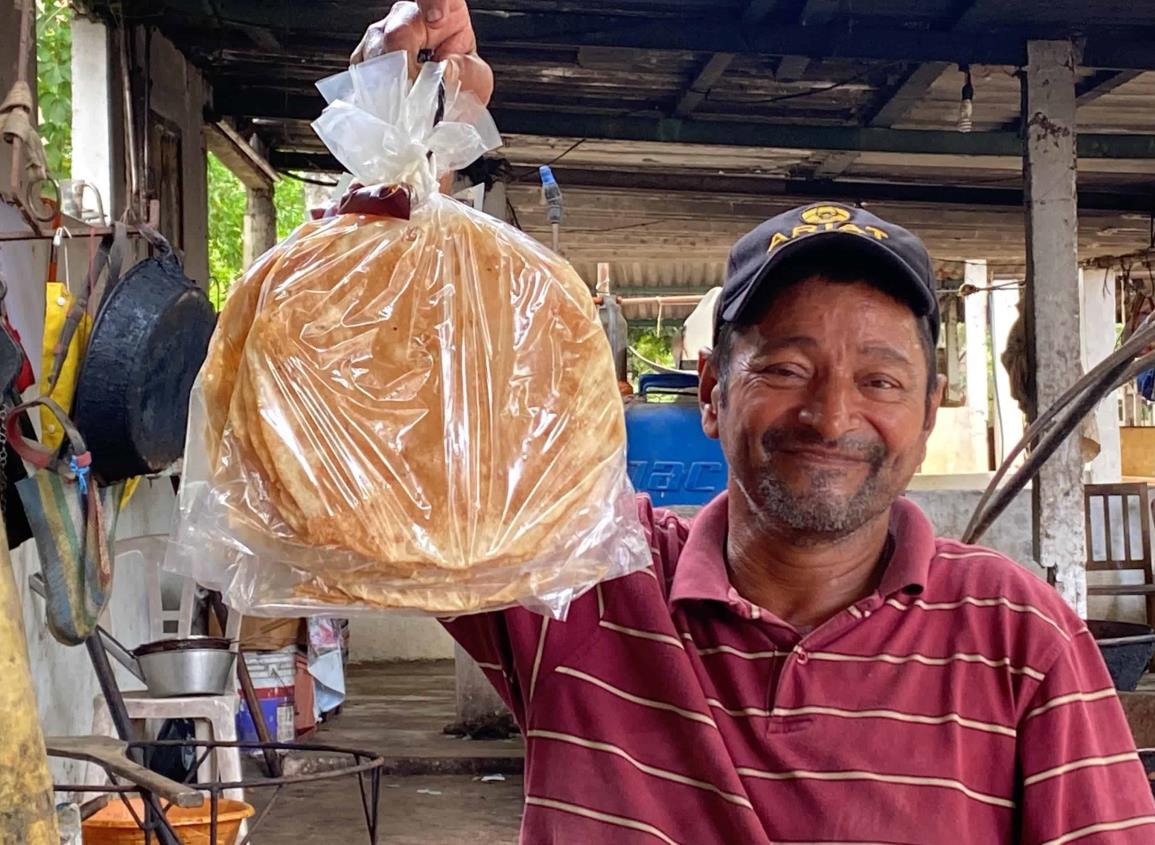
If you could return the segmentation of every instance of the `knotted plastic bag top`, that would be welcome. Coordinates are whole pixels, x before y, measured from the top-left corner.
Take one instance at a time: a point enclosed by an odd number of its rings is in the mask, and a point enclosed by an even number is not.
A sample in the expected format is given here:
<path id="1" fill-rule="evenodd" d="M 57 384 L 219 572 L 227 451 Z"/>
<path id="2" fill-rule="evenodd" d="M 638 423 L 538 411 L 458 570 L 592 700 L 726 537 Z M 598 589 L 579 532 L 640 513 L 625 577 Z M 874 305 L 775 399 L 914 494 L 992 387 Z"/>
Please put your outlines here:
<path id="1" fill-rule="evenodd" d="M 501 143 L 501 137 L 490 115 L 478 99 L 455 82 L 444 82 L 445 63 L 425 63 L 415 81 L 408 80 L 407 53 L 395 52 L 366 61 L 316 84 L 328 105 L 312 127 L 332 153 L 361 184 L 369 185 L 384 183 L 410 186 L 417 204 L 438 190 L 438 175 L 465 167 Z"/>

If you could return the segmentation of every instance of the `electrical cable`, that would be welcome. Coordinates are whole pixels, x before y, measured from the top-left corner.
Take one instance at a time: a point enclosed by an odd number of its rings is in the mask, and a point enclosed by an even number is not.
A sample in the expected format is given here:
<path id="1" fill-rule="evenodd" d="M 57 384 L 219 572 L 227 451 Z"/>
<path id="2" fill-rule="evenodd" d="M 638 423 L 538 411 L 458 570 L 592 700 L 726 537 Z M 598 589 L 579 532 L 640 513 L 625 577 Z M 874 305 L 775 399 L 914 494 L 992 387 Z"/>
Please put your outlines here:
<path id="1" fill-rule="evenodd" d="M 852 76 L 823 87 L 760 99 L 743 100 L 735 105 L 766 105 L 828 93 L 859 81 L 875 73 L 886 71 L 896 66 L 906 64 L 902 62 L 890 62 L 885 64 L 868 68 Z M 709 93 L 705 98 L 709 102 Z"/>
<path id="2" fill-rule="evenodd" d="M 279 174 L 292 180 L 311 185 L 325 187 L 336 187 L 339 183 L 336 181 L 331 181 L 312 178 L 300 175 L 287 170 L 277 170 Z"/>

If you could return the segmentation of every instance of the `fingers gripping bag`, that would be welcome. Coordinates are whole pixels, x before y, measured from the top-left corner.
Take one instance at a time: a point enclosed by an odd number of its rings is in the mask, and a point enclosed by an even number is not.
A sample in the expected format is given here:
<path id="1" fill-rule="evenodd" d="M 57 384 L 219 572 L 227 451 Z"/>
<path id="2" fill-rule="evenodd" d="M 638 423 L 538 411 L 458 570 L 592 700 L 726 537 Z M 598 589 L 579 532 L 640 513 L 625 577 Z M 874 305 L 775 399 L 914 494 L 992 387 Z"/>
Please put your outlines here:
<path id="1" fill-rule="evenodd" d="M 427 62 L 412 83 L 400 52 L 372 60 L 317 85 L 330 103 L 313 126 L 363 188 L 346 195 L 332 215 L 307 223 L 262 258 L 233 288 L 193 391 L 178 522 L 166 564 L 223 593 L 231 607 L 260 615 L 389 608 L 447 616 L 520 605 L 562 618 L 570 602 L 598 582 L 646 567 L 650 557 L 627 476 L 623 411 L 610 351 L 588 288 L 568 263 L 518 230 L 437 192 L 438 174 L 463 167 L 501 142 L 482 104 L 442 78 L 443 66 Z"/>

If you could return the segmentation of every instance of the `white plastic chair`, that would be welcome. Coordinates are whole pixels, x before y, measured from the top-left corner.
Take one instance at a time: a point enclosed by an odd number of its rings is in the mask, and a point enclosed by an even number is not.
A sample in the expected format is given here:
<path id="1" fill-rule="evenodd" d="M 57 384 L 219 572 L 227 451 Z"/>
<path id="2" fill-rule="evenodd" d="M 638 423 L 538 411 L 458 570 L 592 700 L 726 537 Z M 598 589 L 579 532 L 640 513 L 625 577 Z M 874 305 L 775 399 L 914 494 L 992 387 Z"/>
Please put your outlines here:
<path id="1" fill-rule="evenodd" d="M 116 543 L 117 568 L 127 568 L 130 556 L 137 555 L 143 559 L 134 563 L 144 575 L 149 607 L 150 640 L 191 636 L 197 586 L 193 580 L 162 571 L 159 564 L 163 551 L 162 541 L 168 538 L 142 537 Z M 237 696 L 235 686 L 223 695 L 152 698 L 146 690 L 122 692 L 129 719 L 136 723 L 177 719 L 194 720 L 197 740 L 224 742 L 236 741 Z M 242 780 L 240 749 L 222 748 L 207 756 L 198 773 L 200 782 L 236 782 Z M 99 695 L 95 698 L 93 734 L 116 736 L 109 710 L 103 696 Z M 239 613 L 230 613 L 225 634 L 230 641 L 237 642 L 242 618 Z M 243 800 L 243 790 L 231 789 L 222 793 L 226 798 Z M 166 598 L 179 598 L 174 606 L 165 602 Z"/>

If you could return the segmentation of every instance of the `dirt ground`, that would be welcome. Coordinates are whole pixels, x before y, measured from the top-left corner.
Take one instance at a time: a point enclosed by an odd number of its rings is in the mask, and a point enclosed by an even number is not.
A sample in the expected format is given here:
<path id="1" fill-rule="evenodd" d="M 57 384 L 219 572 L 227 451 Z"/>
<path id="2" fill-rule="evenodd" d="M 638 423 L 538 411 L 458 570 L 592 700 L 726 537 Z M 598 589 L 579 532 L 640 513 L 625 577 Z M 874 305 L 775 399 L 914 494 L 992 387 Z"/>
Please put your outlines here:
<path id="1" fill-rule="evenodd" d="M 520 740 L 474 741 L 447 736 L 441 731 L 455 716 L 452 662 L 408 664 L 359 664 L 348 667 L 347 701 L 340 714 L 319 729 L 306 741 L 374 751 L 387 759 L 381 787 L 378 841 L 382 845 L 456 845 L 462 843 L 509 845 L 516 843 L 522 810 L 522 748 Z M 254 845 L 356 845 L 369 842 L 356 778 L 316 782 L 284 788 L 267 818 L 255 829 L 251 841 Z M 261 812 L 271 793 L 251 791 L 246 797 Z"/>

